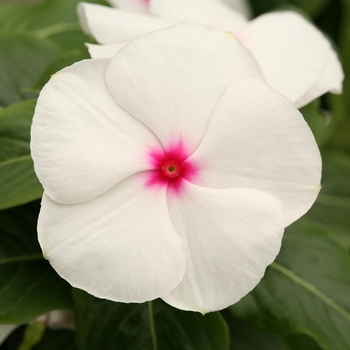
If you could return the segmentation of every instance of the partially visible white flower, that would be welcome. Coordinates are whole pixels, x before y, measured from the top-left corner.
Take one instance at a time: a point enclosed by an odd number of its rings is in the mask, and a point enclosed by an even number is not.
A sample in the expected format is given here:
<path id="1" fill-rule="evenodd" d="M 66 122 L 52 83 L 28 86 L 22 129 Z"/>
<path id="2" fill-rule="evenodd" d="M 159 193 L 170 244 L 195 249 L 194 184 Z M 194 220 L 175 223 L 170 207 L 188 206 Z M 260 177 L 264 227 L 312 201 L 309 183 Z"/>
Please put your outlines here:
<path id="1" fill-rule="evenodd" d="M 107 0 L 111 5 L 122 10 L 131 11 L 135 11 L 147 13 L 150 13 L 151 7 L 151 0 Z M 222 0 L 230 6 L 235 10 L 243 14 L 247 18 L 251 18 L 251 9 L 249 4 L 247 0 Z"/>
<path id="2" fill-rule="evenodd" d="M 73 312 L 68 310 L 55 310 L 41 316 L 32 322 L 34 323 L 39 322 L 52 329 L 68 329 L 72 330 L 75 329 L 75 325 L 74 316 Z M 0 344 L 2 344 L 6 339 L 19 325 L 0 325 Z"/>
<path id="3" fill-rule="evenodd" d="M 265 14 L 249 22 L 239 13 L 234 11 L 224 3 L 218 0 L 149 0 L 147 13 L 136 13 L 81 2 L 78 7 L 78 12 L 81 24 L 86 33 L 92 34 L 101 45 L 88 45 L 90 54 L 93 58 L 112 57 L 126 42 L 157 28 L 161 28 L 185 21 L 203 24 L 214 27 L 234 33 L 246 47 L 250 49 L 259 63 L 269 84 L 288 98 L 299 108 L 327 92 L 338 93 L 342 92 L 343 71 L 336 53 L 329 41 L 318 29 L 298 13 L 289 11 Z M 118 4 L 123 8 L 122 1 Z"/>
<path id="4" fill-rule="evenodd" d="M 51 329 L 63 329 L 74 330 L 75 328 L 75 323 L 74 314 L 72 311 L 68 310 L 55 310 L 41 316 L 34 321 L 37 322 L 41 322 Z"/>
<path id="5" fill-rule="evenodd" d="M 253 56 L 233 34 L 202 26 L 186 24 L 150 33 L 133 41 L 118 52 L 114 58 L 82 61 L 55 74 L 41 92 L 33 119 L 31 148 L 36 172 L 45 190 L 38 225 L 38 236 L 44 255 L 60 275 L 73 285 L 98 297 L 123 302 L 142 302 L 160 297 L 177 308 L 205 312 L 222 309 L 236 302 L 253 288 L 261 279 L 267 266 L 274 260 L 279 250 L 284 227 L 296 220 L 310 208 L 320 191 L 321 158 L 313 136 L 302 116 L 290 101 L 267 85 L 260 68 Z"/>

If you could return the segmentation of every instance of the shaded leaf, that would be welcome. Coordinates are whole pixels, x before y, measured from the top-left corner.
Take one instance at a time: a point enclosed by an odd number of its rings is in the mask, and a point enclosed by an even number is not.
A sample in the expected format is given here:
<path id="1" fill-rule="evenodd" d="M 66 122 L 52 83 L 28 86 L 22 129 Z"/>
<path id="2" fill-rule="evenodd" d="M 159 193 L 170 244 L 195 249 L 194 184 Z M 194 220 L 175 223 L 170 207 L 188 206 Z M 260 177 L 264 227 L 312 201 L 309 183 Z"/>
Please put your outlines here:
<path id="1" fill-rule="evenodd" d="M 26 203 L 41 197 L 43 189 L 34 172 L 33 163 L 30 154 L 30 149 L 29 145 L 30 139 L 30 128 L 36 102 L 35 100 L 29 100 L 11 106 L 5 109 L 0 112 L 0 209 L 7 208 Z"/>
<path id="2" fill-rule="evenodd" d="M 282 248 L 276 262 L 267 269 L 265 276 L 257 287 L 237 304 L 231 307 L 232 311 L 240 317 L 251 321 L 260 328 L 273 332 L 282 334 L 293 333 L 303 333 L 311 335 L 326 350 L 342 350 L 350 348 L 350 303 L 349 299 L 350 289 L 350 256 L 343 248 L 334 241 L 328 233 L 314 228 L 299 221 L 288 228 L 284 238 Z"/>
<path id="3" fill-rule="evenodd" d="M 49 66 L 38 80 L 30 89 L 39 92 L 42 88 L 49 80 L 51 76 L 58 71 L 66 67 L 71 65 L 76 62 L 81 60 L 90 58 L 87 50 L 75 50 L 65 54 L 56 60 L 51 64 Z"/>
<path id="4" fill-rule="evenodd" d="M 73 331 L 65 330 L 53 330 L 46 328 L 45 334 L 44 334 L 43 338 L 40 343 L 35 346 L 32 350 L 76 350 L 75 341 L 75 334 Z"/>
<path id="5" fill-rule="evenodd" d="M 323 156 L 323 166 L 322 189 L 316 202 L 306 216 L 309 221 L 322 228 L 329 230 L 333 235 L 346 249 L 350 250 L 350 161 L 350 156 L 340 153 L 329 153 Z"/>
<path id="6" fill-rule="evenodd" d="M 197 313 L 181 311 L 170 306 L 159 300 L 150 303 L 138 304 L 123 304 L 95 298 L 80 290 L 75 290 L 74 295 L 76 307 L 77 343 L 79 350 L 111 349 L 146 350 L 151 349 L 172 350 L 215 350 L 228 349 L 229 340 L 227 326 L 219 313 L 213 313 L 203 316 Z"/>
<path id="7" fill-rule="evenodd" d="M 25 89 L 31 86 L 43 73 L 50 63 L 54 61 L 61 53 L 57 46 L 46 40 L 37 38 L 26 34 L 0 34 L 0 106 L 6 106 L 34 96 L 26 93 Z"/>
<path id="8" fill-rule="evenodd" d="M 230 331 L 231 344 L 230 349 L 233 350 L 304 350 L 322 350 L 311 337 L 303 334 L 295 334 L 287 336 L 281 336 L 266 332 L 245 321 L 238 318 L 225 309 L 222 313 L 229 327 Z"/>
<path id="9" fill-rule="evenodd" d="M 326 8 L 330 0 L 311 0 L 307 1 L 301 0 L 263 0 L 265 1 L 257 0 L 250 0 L 253 10 L 255 16 L 261 15 L 261 14 L 272 11 L 287 7 L 291 8 L 291 5 L 296 7 L 310 15 L 310 16 L 315 17 Z"/>
<path id="10" fill-rule="evenodd" d="M 0 323 L 6 324 L 17 324 L 26 323 L 50 311 L 58 309 L 68 309 L 72 307 L 71 300 L 70 286 L 57 275 L 48 262 L 43 259 L 40 248 L 37 242 L 36 223 L 39 210 L 39 203 L 34 202 L 23 206 L 7 210 L 0 211 Z"/>
<path id="11" fill-rule="evenodd" d="M 332 118 L 329 113 L 321 110 L 320 99 L 317 99 L 301 109 L 300 110 L 313 133 L 317 142 L 318 146 L 321 147 L 325 144 L 333 130 L 334 126 L 333 123 Z"/>

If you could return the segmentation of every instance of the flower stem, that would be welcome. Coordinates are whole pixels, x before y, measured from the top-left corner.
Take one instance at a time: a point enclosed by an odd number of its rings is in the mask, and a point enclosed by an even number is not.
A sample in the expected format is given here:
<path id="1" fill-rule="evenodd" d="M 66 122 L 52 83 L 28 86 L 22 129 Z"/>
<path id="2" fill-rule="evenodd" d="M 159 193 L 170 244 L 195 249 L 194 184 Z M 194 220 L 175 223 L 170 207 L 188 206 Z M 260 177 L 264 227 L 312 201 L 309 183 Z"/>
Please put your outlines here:
<path id="1" fill-rule="evenodd" d="M 157 350 L 158 348 L 157 343 L 157 339 L 155 327 L 154 320 L 153 310 L 153 306 L 152 301 L 149 301 L 148 304 L 149 317 L 150 325 L 151 336 L 152 338 L 153 350 Z"/>

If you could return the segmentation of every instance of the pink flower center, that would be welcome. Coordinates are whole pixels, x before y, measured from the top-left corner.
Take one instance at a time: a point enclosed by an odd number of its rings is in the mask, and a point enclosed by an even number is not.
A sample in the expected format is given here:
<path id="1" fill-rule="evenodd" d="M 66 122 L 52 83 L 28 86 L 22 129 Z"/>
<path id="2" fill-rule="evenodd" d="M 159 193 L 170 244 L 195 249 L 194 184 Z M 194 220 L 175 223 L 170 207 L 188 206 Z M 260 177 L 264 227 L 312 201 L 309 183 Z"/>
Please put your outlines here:
<path id="1" fill-rule="evenodd" d="M 146 174 L 146 187 L 158 188 L 162 188 L 165 186 L 174 194 L 179 194 L 183 188 L 184 180 L 190 181 L 198 176 L 198 167 L 192 162 L 188 160 L 190 155 L 182 141 L 173 143 L 164 150 L 160 148 L 152 148 L 147 154 L 148 159 L 153 169 Z"/>
<path id="2" fill-rule="evenodd" d="M 167 161 L 166 161 L 162 167 L 162 170 L 166 178 L 174 178 L 180 175 L 181 171 L 181 166 L 178 162 L 171 160 Z"/>

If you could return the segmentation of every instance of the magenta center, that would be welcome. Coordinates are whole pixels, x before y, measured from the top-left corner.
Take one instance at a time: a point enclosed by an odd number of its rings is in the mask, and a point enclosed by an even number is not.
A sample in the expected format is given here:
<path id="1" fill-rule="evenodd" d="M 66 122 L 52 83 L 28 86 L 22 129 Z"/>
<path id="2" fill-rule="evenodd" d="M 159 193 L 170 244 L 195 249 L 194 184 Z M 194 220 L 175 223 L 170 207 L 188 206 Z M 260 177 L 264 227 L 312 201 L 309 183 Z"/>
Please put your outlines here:
<path id="1" fill-rule="evenodd" d="M 174 142 L 164 149 L 158 148 L 153 148 L 147 152 L 147 157 L 153 169 L 147 172 L 146 183 L 146 187 L 161 188 L 165 186 L 174 194 L 179 194 L 182 190 L 184 186 L 184 180 L 191 181 L 198 176 L 198 167 L 193 162 L 188 159 L 190 155 L 182 141 Z"/>
<path id="2" fill-rule="evenodd" d="M 164 174 L 167 178 L 175 178 L 179 176 L 181 172 L 181 165 L 177 162 L 173 160 L 168 160 L 170 161 L 166 161 L 162 167 L 162 170 Z"/>

